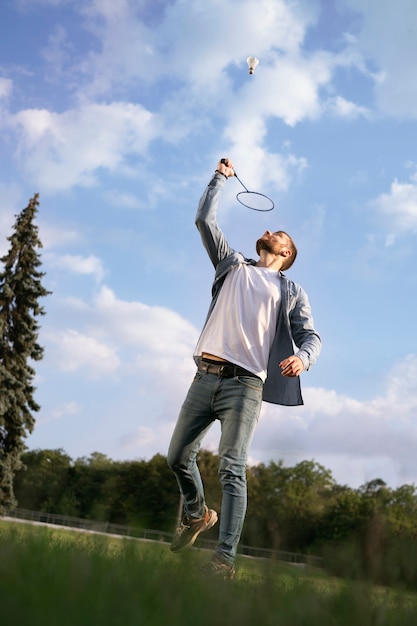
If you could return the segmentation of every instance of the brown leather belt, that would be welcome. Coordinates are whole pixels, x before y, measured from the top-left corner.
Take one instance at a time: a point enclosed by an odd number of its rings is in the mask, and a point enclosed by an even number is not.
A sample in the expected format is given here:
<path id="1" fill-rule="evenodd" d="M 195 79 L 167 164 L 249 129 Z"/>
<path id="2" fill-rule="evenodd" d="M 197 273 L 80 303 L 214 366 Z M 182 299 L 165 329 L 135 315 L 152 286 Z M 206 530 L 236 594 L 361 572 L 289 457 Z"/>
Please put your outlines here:
<path id="1" fill-rule="evenodd" d="M 203 372 L 216 375 L 221 377 L 230 378 L 238 376 L 248 376 L 256 378 L 260 378 L 248 370 L 236 365 L 229 362 L 225 362 L 213 363 L 212 361 L 208 361 L 204 359 L 200 359 L 198 366 L 198 370 Z"/>

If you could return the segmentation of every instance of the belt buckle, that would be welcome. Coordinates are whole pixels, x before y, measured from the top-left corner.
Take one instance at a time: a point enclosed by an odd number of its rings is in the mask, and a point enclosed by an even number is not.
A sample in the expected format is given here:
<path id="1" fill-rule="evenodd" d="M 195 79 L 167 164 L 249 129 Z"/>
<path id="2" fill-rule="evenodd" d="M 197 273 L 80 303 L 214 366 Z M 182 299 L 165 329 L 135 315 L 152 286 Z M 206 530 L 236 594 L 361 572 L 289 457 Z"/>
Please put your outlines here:
<path id="1" fill-rule="evenodd" d="M 226 378 L 231 378 L 235 376 L 236 374 L 236 366 L 230 363 L 226 363 L 223 365 L 219 366 L 219 375 Z"/>

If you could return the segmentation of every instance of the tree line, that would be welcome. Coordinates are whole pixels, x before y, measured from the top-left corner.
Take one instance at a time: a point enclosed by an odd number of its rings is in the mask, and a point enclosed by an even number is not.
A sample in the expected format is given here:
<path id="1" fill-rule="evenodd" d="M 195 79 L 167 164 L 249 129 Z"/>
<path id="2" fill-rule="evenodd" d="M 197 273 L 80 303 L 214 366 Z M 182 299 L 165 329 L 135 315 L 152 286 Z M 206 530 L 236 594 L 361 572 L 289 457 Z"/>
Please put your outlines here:
<path id="1" fill-rule="evenodd" d="M 408 576 L 417 581 L 417 565 L 410 566 L 411 553 L 417 552 L 417 495 L 415 485 L 405 485 L 391 490 L 381 478 L 373 480 L 356 489 L 336 483 L 330 471 L 315 461 L 301 461 L 293 467 L 285 467 L 282 461 L 257 464 L 247 469 L 248 491 L 248 510 L 241 541 L 245 545 L 323 556 L 332 571 L 346 575 L 366 574 L 386 582 L 386 576 Z M 178 517 L 179 497 L 177 484 L 164 455 L 157 454 L 149 460 L 115 461 L 98 452 L 74 460 L 62 450 L 29 450 L 22 455 L 24 466 L 15 474 L 14 491 L 19 507 L 34 510 L 169 532 L 173 531 Z M 218 477 L 218 456 L 210 451 L 201 450 L 198 459 L 209 506 L 221 512 L 221 489 Z M 211 532 L 215 538 L 217 532 L 215 528 Z"/>

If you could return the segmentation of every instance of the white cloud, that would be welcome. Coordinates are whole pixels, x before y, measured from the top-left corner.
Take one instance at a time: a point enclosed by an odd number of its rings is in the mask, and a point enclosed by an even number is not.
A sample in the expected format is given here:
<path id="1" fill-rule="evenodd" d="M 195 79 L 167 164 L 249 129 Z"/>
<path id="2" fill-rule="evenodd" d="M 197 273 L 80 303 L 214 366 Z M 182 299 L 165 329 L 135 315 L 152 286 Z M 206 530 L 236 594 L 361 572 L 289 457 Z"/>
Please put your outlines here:
<path id="1" fill-rule="evenodd" d="M 394 2 L 378 2 L 374 0 L 343 0 L 344 4 L 356 11 L 360 17 L 360 32 L 357 36 L 359 45 L 364 56 L 378 67 L 380 78 L 375 85 L 376 95 L 379 107 L 382 113 L 401 117 L 415 118 L 417 114 L 415 103 L 417 99 L 417 67 L 414 61 L 417 57 L 417 40 L 416 36 L 417 20 L 416 6 L 414 0 L 398 0 Z"/>
<path id="2" fill-rule="evenodd" d="M 235 125 L 227 130 L 231 140 L 229 153 L 239 155 L 239 162 L 236 168 L 236 172 L 243 184 L 249 185 L 251 190 L 267 189 L 267 184 L 280 191 L 287 190 L 292 180 L 298 177 L 304 169 L 308 167 L 307 160 L 303 157 L 298 157 L 290 152 L 285 151 L 281 154 L 272 153 L 260 145 L 261 141 L 261 134 L 251 137 L 251 122 L 245 128 Z"/>
<path id="3" fill-rule="evenodd" d="M 157 80 L 161 72 L 167 72 L 167 65 L 157 47 L 161 46 L 165 51 L 168 43 L 158 35 L 158 29 L 146 26 L 142 19 L 143 8 L 128 0 L 106 1 L 91 0 L 81 7 L 81 14 L 84 20 L 84 26 L 96 39 L 96 44 L 90 52 L 84 56 L 77 69 L 84 80 L 84 84 L 80 91 L 85 97 L 94 99 L 124 86 L 142 83 L 148 84 Z"/>
<path id="4" fill-rule="evenodd" d="M 188 67 L 187 80 L 199 86 L 208 84 L 212 90 L 214 77 L 221 75 L 228 66 L 240 65 L 243 71 L 247 72 L 246 59 L 249 54 L 255 54 L 266 67 L 275 56 L 273 49 L 292 53 L 298 50 L 304 38 L 307 27 L 316 19 L 312 8 L 307 3 L 291 4 L 282 1 L 258 0 L 249 0 L 239 3 L 238 11 L 236 3 L 216 1 L 217 9 L 210 4 L 197 2 L 190 6 L 185 3 L 177 3 L 167 14 L 167 18 L 160 31 L 168 42 L 175 71 L 181 72 L 181 68 Z M 184 28 L 184 35 L 179 42 L 175 35 L 179 28 Z M 263 15 L 261 20 L 254 19 L 254 15 Z M 218 20 L 218 12 L 222 14 L 222 20 Z M 194 52 L 191 59 L 189 53 L 191 48 Z M 199 45 L 201 41 L 205 42 L 204 46 Z M 223 44 L 227 39 L 227 46 Z"/>
<path id="5" fill-rule="evenodd" d="M 83 425 L 85 453 L 98 448 L 114 458 L 126 455 L 152 456 L 157 451 L 165 452 L 179 408 L 194 374 L 195 367 L 192 356 L 198 333 L 192 325 L 179 315 L 167 308 L 120 300 L 109 288 L 104 286 L 90 304 L 80 299 L 65 298 L 65 317 L 72 321 L 74 327 L 58 328 L 63 316 L 46 316 L 42 337 L 45 353 L 39 385 L 40 395 L 46 394 L 42 414 L 49 422 L 60 417 L 63 405 L 75 401 L 80 408 L 76 422 Z M 61 402 L 57 407 L 50 389 L 51 385 L 60 390 Z M 61 438 L 68 427 L 66 420 L 61 420 Z M 48 433 L 41 429 L 39 435 L 48 437 Z M 86 379 L 89 383 L 86 394 L 84 390 Z"/>
<path id="6" fill-rule="evenodd" d="M 89 375 L 105 375 L 116 371 L 121 366 L 137 372 L 143 369 L 147 372 L 169 377 L 175 369 L 176 384 L 183 375 L 188 377 L 192 366 L 192 352 L 198 336 L 195 327 L 175 312 L 163 307 L 146 305 L 140 302 L 127 302 L 118 299 L 108 287 L 102 286 L 90 306 L 79 299 L 66 299 L 65 304 L 66 313 L 71 315 L 71 308 L 79 321 L 78 329 L 46 330 L 45 337 L 53 346 L 52 357 L 64 371 L 75 371 L 85 367 L 89 368 Z"/>
<path id="7" fill-rule="evenodd" d="M 307 29 L 317 20 L 317 13 L 309 3 L 290 4 L 283 1 L 248 0 L 239 4 L 239 12 L 233 2 L 194 3 L 190 5 L 178 2 L 167 7 L 156 26 L 147 26 L 135 4 L 127 1 L 111 3 L 94 2 L 84 5 L 83 17 L 99 43 L 98 52 L 91 53 L 80 68 L 86 79 L 86 86 L 79 89 L 78 96 L 82 101 L 121 87 L 132 86 L 133 81 L 156 81 L 169 79 L 170 91 L 166 95 L 161 82 L 162 98 L 156 105 L 160 110 L 160 125 L 152 114 L 136 105 L 85 105 L 59 115 L 44 111 L 24 110 L 14 118 L 22 131 L 21 154 L 32 177 L 48 189 L 64 189 L 73 185 L 93 185 L 99 168 L 121 169 L 128 154 L 144 154 L 149 143 L 160 134 L 168 141 L 178 141 L 200 126 L 204 112 L 221 106 L 225 125 L 224 134 L 234 153 L 255 155 L 258 165 L 254 183 L 270 183 L 280 190 L 286 189 L 295 172 L 306 165 L 302 156 L 273 154 L 265 145 L 268 118 L 280 118 L 292 127 L 305 118 L 317 118 L 327 107 L 322 103 L 319 90 L 330 82 L 335 66 L 358 63 L 357 57 L 352 57 L 350 42 L 345 55 L 320 52 L 305 54 L 302 48 Z M 250 77 L 242 91 L 235 94 L 229 73 L 237 66 L 245 73 L 248 50 L 256 51 L 262 62 L 254 77 Z M 331 109 L 344 116 L 363 114 L 363 109 L 350 102 L 335 98 Z M 137 199 L 127 195 L 122 201 L 137 207 Z M 140 135 L 142 145 L 133 145 L 127 139 Z M 55 47 L 65 38 L 61 31 L 54 41 Z M 215 6 L 223 14 L 220 24 Z M 139 124 L 136 132 L 130 115 Z M 252 18 L 262 12 L 262 21 Z M 272 164 L 270 168 L 263 168 L 266 161 Z M 183 34 L 177 37 L 179 23 Z M 263 181 L 258 179 L 264 171 Z"/>
<path id="8" fill-rule="evenodd" d="M 278 190 L 287 189 L 291 179 L 307 165 L 303 156 L 279 154 L 268 133 L 268 121 L 277 117 L 291 127 L 306 119 L 315 119 L 328 111 L 350 118 L 366 114 L 366 109 L 340 96 L 334 96 L 327 102 L 320 92 L 330 85 L 335 69 L 353 66 L 366 73 L 367 69 L 363 58 L 348 38 L 342 52 L 309 51 L 304 48 L 306 33 L 318 18 L 318 8 L 307 2 L 288 3 L 283 0 L 245 0 L 237 6 L 235 2 L 174 2 L 163 9 L 154 6 L 154 22 L 149 23 L 137 4 L 128 0 L 114 2 L 91 1 L 83 4 L 81 10 L 83 25 L 92 34 L 91 50 L 80 65 L 76 59 L 69 68 L 70 42 L 62 27 L 55 28 L 43 56 L 61 73 L 66 66 L 71 85 L 77 85 L 74 98 L 80 105 L 58 114 L 44 109 L 26 109 L 8 117 L 8 123 L 19 132 L 18 155 L 31 179 L 46 191 L 59 191 L 79 185 L 88 187 L 97 184 L 101 169 L 111 173 L 131 172 L 128 157 L 144 157 L 153 139 L 162 138 L 165 142 L 177 143 L 201 129 L 207 132 L 205 115 L 215 110 L 222 110 L 223 124 L 219 130 L 230 144 L 231 152 L 255 157 L 256 170 L 253 180 L 260 187 L 269 183 Z M 142 87 L 137 102 L 149 83 L 158 83 L 159 98 L 144 106 L 115 101 L 116 94 L 135 93 L 135 84 Z M 246 57 L 253 52 L 261 58 L 260 66 L 239 92 L 235 90 L 233 74 L 237 69 L 247 75 Z M 127 193 L 119 199 L 124 206 L 139 206 L 137 198 Z M 114 99 L 110 105 L 93 101 L 108 94 Z M 254 20 L 254 15 L 262 15 L 262 20 Z M 219 23 L 218 10 L 223 17 Z M 182 34 L 178 39 L 178 27 Z"/>
<path id="9" fill-rule="evenodd" d="M 370 117 L 370 111 L 365 107 L 359 106 L 352 102 L 347 100 L 340 96 L 336 96 L 328 101 L 327 107 L 331 112 L 340 117 L 350 119 L 354 119 L 358 117 Z"/>
<path id="10" fill-rule="evenodd" d="M 101 377 L 115 372 L 120 367 L 120 359 L 115 348 L 108 343 L 99 340 L 90 334 L 89 335 L 73 329 L 69 329 L 50 333 L 44 333 L 46 338 L 51 344 L 52 349 L 59 366 L 64 372 L 74 372 L 81 369 L 90 377 Z"/>
<path id="11" fill-rule="evenodd" d="M 177 313 L 165 307 L 151 306 L 138 302 L 126 302 L 118 299 L 109 287 L 103 286 L 96 298 L 94 304 L 100 319 L 110 332 L 112 336 L 123 343 L 137 347 L 148 352 L 148 356 L 162 356 L 167 358 L 188 356 L 197 339 L 196 329 Z"/>
<path id="12" fill-rule="evenodd" d="M 396 178 L 391 184 L 389 193 L 383 193 L 371 202 L 371 207 L 384 217 L 391 231 L 404 233 L 410 231 L 415 232 L 417 229 L 417 183 L 413 175 L 408 183 L 400 182 Z M 394 241 L 394 236 L 390 236 L 390 241 Z"/>
<path id="13" fill-rule="evenodd" d="M 61 190 L 75 185 L 90 186 L 95 184 L 98 170 L 103 168 L 111 172 L 124 169 L 126 155 L 143 156 L 156 132 L 156 121 L 154 116 L 140 105 L 117 102 L 110 104 L 87 104 L 60 114 L 50 112 L 46 110 L 26 109 L 9 118 L 9 124 L 14 126 L 19 132 L 18 154 L 31 178 L 44 190 L 51 191 Z"/>
<path id="14" fill-rule="evenodd" d="M 87 275 L 92 275 L 98 283 L 103 279 L 105 273 L 102 262 L 99 258 L 93 255 L 86 256 L 76 255 L 71 255 L 67 254 L 62 256 L 54 255 L 49 255 L 48 261 L 56 267 L 63 268 L 73 273 L 77 273 Z"/>
<path id="15" fill-rule="evenodd" d="M 48 412 L 42 412 L 37 420 L 37 424 L 46 424 L 52 422 L 61 420 L 69 416 L 77 415 L 81 412 L 82 408 L 76 401 L 72 401 L 67 403 L 62 404 L 55 407 Z"/>
<path id="16" fill-rule="evenodd" d="M 392 368 L 386 379 L 386 393 L 364 402 L 347 396 L 341 396 L 334 391 L 322 389 L 304 388 L 305 406 L 289 408 L 264 405 L 252 452 L 252 460 L 256 462 L 283 459 L 289 464 L 295 463 L 307 458 L 313 458 L 324 465 L 331 462 L 331 466 L 337 470 L 334 475 L 338 482 L 360 485 L 370 479 L 380 477 L 388 482 L 412 482 L 417 480 L 414 459 L 417 440 L 417 394 L 415 383 L 417 372 L 417 354 L 410 354 Z M 370 473 L 378 470 L 381 475 Z M 386 467 L 380 460 L 385 459 Z"/>
<path id="17" fill-rule="evenodd" d="M 5 78 L 0 76 L 0 99 L 5 98 L 6 98 L 11 94 L 13 86 L 13 83 L 11 79 Z"/>
<path id="18" fill-rule="evenodd" d="M 197 0 L 192 3 L 176 2 L 163 8 L 156 23 L 147 26 L 136 3 L 127 1 L 107 3 L 101 2 L 90 2 L 83 10 L 87 25 L 97 38 L 101 47 L 99 53 L 91 54 L 83 66 L 83 71 L 94 77 L 88 86 L 89 93 L 102 93 L 112 86 L 122 83 L 129 84 L 139 79 L 152 83 L 167 77 L 183 84 L 190 83 L 197 91 L 204 85 L 211 94 L 222 87 L 221 75 L 226 68 L 240 64 L 246 66 L 246 57 L 253 51 L 264 60 L 273 48 L 290 51 L 296 50 L 302 42 L 307 28 L 315 19 L 314 10 L 309 2 L 290 4 L 281 0 L 244 0 L 239 2 L 238 10 L 236 3 L 213 0 L 209 3 Z M 254 15 L 262 15 L 262 20 L 255 20 Z M 154 15 L 158 12 L 155 6 Z"/>
<path id="19" fill-rule="evenodd" d="M 331 79 L 334 61 L 330 55 L 318 52 L 307 57 L 300 54 L 289 56 L 275 55 L 269 64 L 256 77 L 256 88 L 249 82 L 245 87 L 242 93 L 237 95 L 231 116 L 240 115 L 244 118 L 251 117 L 256 115 L 269 116 L 283 119 L 288 126 L 294 126 L 302 120 L 308 118 L 316 118 L 321 113 L 322 107 L 320 103 L 319 89 Z"/>

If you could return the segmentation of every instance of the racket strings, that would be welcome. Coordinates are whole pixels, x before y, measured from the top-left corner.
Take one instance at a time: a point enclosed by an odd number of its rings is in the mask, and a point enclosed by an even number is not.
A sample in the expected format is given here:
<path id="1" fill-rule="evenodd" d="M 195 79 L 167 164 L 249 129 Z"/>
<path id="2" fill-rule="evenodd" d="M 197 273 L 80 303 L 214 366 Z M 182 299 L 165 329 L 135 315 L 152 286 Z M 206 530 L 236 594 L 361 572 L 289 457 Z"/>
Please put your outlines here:
<path id="1" fill-rule="evenodd" d="M 264 194 L 258 192 L 248 191 L 243 191 L 236 194 L 236 199 L 244 206 L 249 209 L 262 212 L 266 212 L 271 211 L 274 207 L 274 203 L 269 197 Z"/>
<path id="2" fill-rule="evenodd" d="M 274 207 L 274 202 L 267 196 L 259 192 L 250 191 L 247 188 L 234 171 L 234 175 L 245 190 L 245 191 L 240 192 L 236 195 L 236 199 L 244 206 L 252 210 L 263 212 L 271 211 Z"/>

